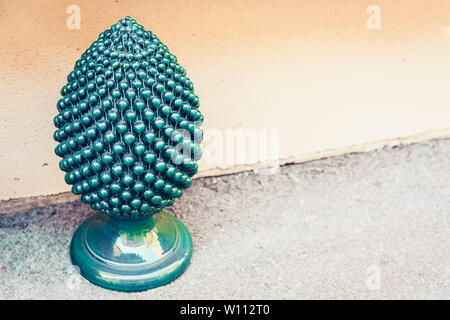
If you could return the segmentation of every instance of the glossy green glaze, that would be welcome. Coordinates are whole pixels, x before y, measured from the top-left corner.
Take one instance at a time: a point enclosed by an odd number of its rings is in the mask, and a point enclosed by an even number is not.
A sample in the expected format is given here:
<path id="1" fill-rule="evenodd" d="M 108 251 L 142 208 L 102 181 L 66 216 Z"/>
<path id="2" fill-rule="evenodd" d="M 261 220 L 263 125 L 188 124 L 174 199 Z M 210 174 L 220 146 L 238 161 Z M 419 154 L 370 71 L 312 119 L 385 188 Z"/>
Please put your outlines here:
<path id="1" fill-rule="evenodd" d="M 165 285 L 179 276 L 188 266 L 192 252 L 192 242 L 187 229 L 179 220 L 163 210 L 161 213 L 138 220 L 124 220 L 99 214 L 91 218 L 81 225 L 75 233 L 71 245 L 71 256 L 73 264 L 79 266 L 82 276 L 97 285 L 110 289 L 122 291 L 141 291 Z"/>
<path id="2" fill-rule="evenodd" d="M 59 166 L 64 171 L 66 183 L 72 185 L 72 193 L 81 196 L 81 201 L 102 214 L 87 221 L 76 231 L 72 241 L 71 252 L 73 263 L 79 266 L 84 277 L 94 283 L 107 288 L 125 291 L 139 291 L 163 285 L 178 277 L 187 266 L 192 252 L 192 244 L 188 231 L 180 221 L 162 210 L 174 203 L 192 183 L 191 177 L 198 171 L 197 161 L 201 158 L 200 144 L 204 135 L 200 129 L 203 119 L 193 84 L 175 57 L 154 33 L 147 30 L 130 17 L 126 17 L 101 33 L 96 41 L 84 52 L 67 78 L 67 83 L 61 90 L 62 97 L 57 104 L 58 113 L 54 119 L 55 131 L 53 137 L 58 143 L 54 151 L 61 159 Z"/>
<path id="3" fill-rule="evenodd" d="M 67 78 L 68 82 L 61 90 L 62 97 L 57 104 L 58 113 L 54 119 L 55 130 L 54 138 L 58 143 L 54 152 L 61 158 L 60 167 L 65 173 L 65 181 L 72 186 L 72 193 L 81 196 L 81 201 L 90 205 L 92 209 L 114 217 L 137 219 L 160 212 L 163 208 L 171 206 L 192 183 L 191 177 L 198 172 L 197 162 L 201 156 L 200 144 L 204 135 L 200 129 L 203 119 L 199 106 L 199 98 L 195 95 L 193 84 L 176 58 L 154 33 L 146 30 L 132 18 L 126 17 L 101 34 L 97 40 L 84 52 Z"/>

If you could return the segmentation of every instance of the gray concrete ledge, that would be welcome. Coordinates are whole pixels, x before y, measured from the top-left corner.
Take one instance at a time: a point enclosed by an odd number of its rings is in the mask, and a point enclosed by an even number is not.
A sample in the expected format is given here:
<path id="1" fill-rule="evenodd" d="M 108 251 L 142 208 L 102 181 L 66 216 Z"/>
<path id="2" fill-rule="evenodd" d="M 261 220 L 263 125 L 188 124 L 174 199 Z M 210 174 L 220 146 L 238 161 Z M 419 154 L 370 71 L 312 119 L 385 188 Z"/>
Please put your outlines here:
<path id="1" fill-rule="evenodd" d="M 179 279 L 164 287 L 140 293 L 121 293 L 99 288 L 80 278 L 70 263 L 69 246 L 73 232 L 88 217 L 93 214 L 89 207 L 77 201 L 34 210 L 22 215 L 0 219 L 0 268 L 0 290 L 0 299 L 298 299 L 337 298 L 386 299 L 448 299 L 450 295 L 450 140 L 444 139 L 360 154 L 349 154 L 298 165 L 283 166 L 275 176 L 248 172 L 226 176 L 197 179 L 185 195 L 169 210 L 184 222 L 191 232 L 195 248 L 190 267 Z"/>

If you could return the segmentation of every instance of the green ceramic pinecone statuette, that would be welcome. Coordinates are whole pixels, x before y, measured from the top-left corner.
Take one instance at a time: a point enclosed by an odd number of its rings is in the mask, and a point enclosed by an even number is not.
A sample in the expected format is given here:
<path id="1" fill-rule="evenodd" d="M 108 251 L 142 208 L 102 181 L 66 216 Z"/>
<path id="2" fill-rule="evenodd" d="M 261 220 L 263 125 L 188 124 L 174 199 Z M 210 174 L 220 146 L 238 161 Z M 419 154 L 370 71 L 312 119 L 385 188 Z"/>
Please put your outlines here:
<path id="1" fill-rule="evenodd" d="M 99 215 L 89 220 L 77 231 L 72 242 L 71 252 L 73 263 L 79 265 L 83 275 L 93 282 L 108 288 L 123 290 L 142 290 L 167 283 L 184 270 L 190 258 L 191 244 L 189 235 L 182 223 L 162 209 L 172 204 L 192 182 L 191 178 L 198 170 L 197 162 L 201 155 L 200 144 L 202 137 L 201 125 L 203 117 L 199 110 L 199 99 L 194 93 L 192 83 L 176 59 L 152 32 L 146 30 L 133 19 L 126 17 L 101 34 L 98 38 L 76 63 L 74 69 L 67 78 L 68 82 L 61 90 L 62 97 L 57 104 L 59 113 L 53 120 L 57 128 L 53 138 L 59 142 L 54 152 L 61 157 L 60 168 L 66 172 L 65 181 L 72 186 L 72 193 L 81 196 L 81 200 L 105 215 Z M 173 271 L 174 267 L 166 264 L 174 254 L 178 257 L 171 263 L 180 264 L 180 254 L 183 259 L 183 270 Z M 172 275 L 157 273 L 164 269 Z M 111 237 L 116 240 L 106 240 L 101 237 Z"/>

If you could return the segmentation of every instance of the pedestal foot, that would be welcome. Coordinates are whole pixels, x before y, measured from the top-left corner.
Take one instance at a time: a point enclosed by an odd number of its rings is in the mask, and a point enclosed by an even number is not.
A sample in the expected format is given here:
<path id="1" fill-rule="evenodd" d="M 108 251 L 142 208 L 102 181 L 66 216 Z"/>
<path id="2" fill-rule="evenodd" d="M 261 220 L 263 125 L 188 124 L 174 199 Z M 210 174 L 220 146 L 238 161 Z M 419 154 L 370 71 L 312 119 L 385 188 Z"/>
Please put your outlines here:
<path id="1" fill-rule="evenodd" d="M 169 213 L 163 211 L 156 215 L 138 220 L 125 220 L 114 218 L 101 214 L 92 217 L 82 224 L 74 234 L 71 245 L 71 256 L 73 264 L 79 266 L 82 276 L 97 285 L 110 289 L 122 291 L 141 291 L 165 285 L 181 275 L 188 265 L 192 254 L 192 242 L 188 230 L 179 220 Z"/>

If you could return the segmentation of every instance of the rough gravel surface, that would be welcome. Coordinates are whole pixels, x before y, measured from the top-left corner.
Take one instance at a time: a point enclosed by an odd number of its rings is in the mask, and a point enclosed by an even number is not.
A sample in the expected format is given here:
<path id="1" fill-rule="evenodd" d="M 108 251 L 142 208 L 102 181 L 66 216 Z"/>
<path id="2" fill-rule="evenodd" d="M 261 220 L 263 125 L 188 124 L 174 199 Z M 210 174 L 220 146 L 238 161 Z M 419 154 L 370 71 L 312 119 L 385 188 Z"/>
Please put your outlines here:
<path id="1" fill-rule="evenodd" d="M 93 211 L 79 201 L 32 211 L 16 217 L 0 219 L 0 299 L 319 299 L 434 299 L 450 299 L 450 140 L 445 139 L 407 146 L 391 147 L 368 153 L 352 154 L 296 165 L 283 166 L 275 175 L 268 170 L 194 180 L 193 186 L 169 210 L 186 224 L 192 235 L 194 251 L 190 266 L 182 276 L 167 286 L 139 293 L 124 293 L 107 290 L 93 285 L 79 276 L 70 263 L 69 246 L 73 232 Z"/>

